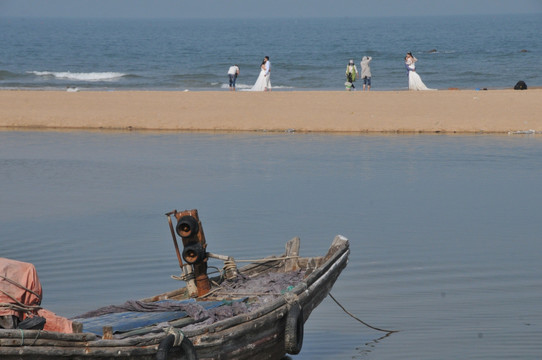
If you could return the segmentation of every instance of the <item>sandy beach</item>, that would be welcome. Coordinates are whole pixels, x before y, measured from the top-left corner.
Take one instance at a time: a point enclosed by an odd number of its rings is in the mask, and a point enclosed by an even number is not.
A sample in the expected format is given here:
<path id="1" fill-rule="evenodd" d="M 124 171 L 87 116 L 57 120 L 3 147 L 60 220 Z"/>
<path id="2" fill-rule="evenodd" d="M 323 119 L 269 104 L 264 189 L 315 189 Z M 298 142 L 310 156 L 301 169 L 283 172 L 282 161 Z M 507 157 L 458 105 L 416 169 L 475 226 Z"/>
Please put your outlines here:
<path id="1" fill-rule="evenodd" d="M 524 91 L 504 90 L 445 90 L 420 92 L 402 91 L 373 91 L 369 92 L 319 91 L 230 92 L 138 91 L 82 91 L 78 92 L 9 90 L 0 91 L 0 129 L 28 128 L 77 129 L 111 129 L 195 131 L 360 132 L 374 133 L 383 132 L 450 133 L 503 133 L 529 131 L 542 132 L 542 88 Z"/>

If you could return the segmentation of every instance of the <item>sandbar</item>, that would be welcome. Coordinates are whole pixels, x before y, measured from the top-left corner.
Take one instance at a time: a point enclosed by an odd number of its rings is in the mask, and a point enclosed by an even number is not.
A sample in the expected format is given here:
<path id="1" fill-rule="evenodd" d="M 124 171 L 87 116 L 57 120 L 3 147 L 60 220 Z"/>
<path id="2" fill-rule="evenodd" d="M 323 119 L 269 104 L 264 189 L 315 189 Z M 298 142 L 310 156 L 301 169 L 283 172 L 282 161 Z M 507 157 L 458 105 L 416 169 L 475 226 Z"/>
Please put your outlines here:
<path id="1" fill-rule="evenodd" d="M 479 133 L 542 132 L 542 89 L 524 90 L 496 90 L 380 91 L 274 91 L 270 92 L 190 91 L 82 91 L 76 92 L 40 90 L 0 90 L 0 129 L 38 128 L 63 129 L 159 130 L 176 131 L 265 131 L 391 133 Z"/>

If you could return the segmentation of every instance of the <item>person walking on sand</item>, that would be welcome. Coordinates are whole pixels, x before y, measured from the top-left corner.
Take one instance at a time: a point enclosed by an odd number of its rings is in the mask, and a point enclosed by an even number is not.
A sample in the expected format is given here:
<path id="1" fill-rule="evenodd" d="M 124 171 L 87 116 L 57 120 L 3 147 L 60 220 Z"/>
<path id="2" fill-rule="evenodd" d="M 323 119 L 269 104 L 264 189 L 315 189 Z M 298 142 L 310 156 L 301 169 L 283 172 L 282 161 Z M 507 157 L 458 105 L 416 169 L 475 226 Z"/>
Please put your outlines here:
<path id="1" fill-rule="evenodd" d="M 361 78 L 363 81 L 363 90 L 365 90 L 370 91 L 371 85 L 371 81 L 372 73 L 371 75 L 370 63 L 372 59 L 372 57 L 368 56 L 364 56 L 360 64 L 361 68 Z"/>
<path id="2" fill-rule="evenodd" d="M 421 77 L 417 73 L 415 64 L 418 60 L 413 56 L 411 52 L 408 52 L 405 58 L 405 66 L 407 70 L 409 90 L 413 90 L 417 91 L 422 90 L 434 90 L 436 89 L 431 89 L 426 86 L 421 79 Z"/>
<path id="3" fill-rule="evenodd" d="M 229 87 L 230 91 L 235 91 L 236 89 L 236 79 L 240 72 L 240 69 L 238 65 L 237 64 L 230 66 L 230 67 L 228 71 L 229 83 Z"/>
<path id="4" fill-rule="evenodd" d="M 347 81 L 345 83 L 345 89 L 350 92 L 353 88 L 355 90 L 354 82 L 358 76 L 357 68 L 356 67 L 353 59 L 351 59 L 348 64 L 346 68 L 346 72 L 345 73 Z"/>

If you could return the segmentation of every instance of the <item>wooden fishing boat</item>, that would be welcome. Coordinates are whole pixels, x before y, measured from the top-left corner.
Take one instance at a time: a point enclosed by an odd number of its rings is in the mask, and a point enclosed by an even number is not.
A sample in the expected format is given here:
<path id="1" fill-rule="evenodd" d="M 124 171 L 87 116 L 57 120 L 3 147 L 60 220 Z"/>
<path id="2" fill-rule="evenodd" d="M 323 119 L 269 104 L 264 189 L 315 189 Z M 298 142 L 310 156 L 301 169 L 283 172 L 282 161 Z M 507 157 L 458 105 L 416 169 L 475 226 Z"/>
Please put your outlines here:
<path id="1" fill-rule="evenodd" d="M 339 235 L 334 238 L 328 251 L 321 257 L 299 257 L 300 238 L 294 238 L 286 243 L 286 250 L 283 255 L 265 257 L 238 269 L 233 258 L 213 254 L 208 252 L 197 210 L 174 211 L 167 215 L 182 274 L 180 278 L 186 281 L 185 287 L 117 307 L 90 312 L 73 319 L 73 334 L 42 330 L 0 329 L 0 360 L 31 359 L 187 359 L 281 359 L 287 354 L 299 354 L 303 343 L 304 324 L 311 313 L 329 293 L 336 280 L 348 263 L 349 243 L 345 237 Z M 208 258 L 222 259 L 225 265 L 219 276 L 208 278 L 206 273 Z M 184 241 L 181 255 L 170 216 L 177 218 L 176 232 Z M 135 304 L 137 311 L 124 308 Z"/>

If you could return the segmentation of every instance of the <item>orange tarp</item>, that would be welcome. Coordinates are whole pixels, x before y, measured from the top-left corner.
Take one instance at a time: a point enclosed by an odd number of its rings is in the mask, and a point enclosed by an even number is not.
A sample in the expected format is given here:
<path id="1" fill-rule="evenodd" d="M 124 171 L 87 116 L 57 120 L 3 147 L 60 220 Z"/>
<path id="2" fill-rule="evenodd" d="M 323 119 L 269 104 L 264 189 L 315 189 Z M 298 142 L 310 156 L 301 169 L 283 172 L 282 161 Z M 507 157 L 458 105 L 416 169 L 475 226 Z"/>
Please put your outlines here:
<path id="1" fill-rule="evenodd" d="M 0 303 L 15 304 L 18 302 L 28 306 L 38 306 L 41 304 L 42 288 L 35 268 L 33 264 L 18 261 L 0 257 Z M 46 318 L 46 322 L 44 330 L 71 333 L 72 329 L 71 321 L 65 318 L 60 317 L 45 309 L 41 309 L 33 314 Z M 22 312 L 0 306 L 0 316 L 13 315 L 19 318 L 20 321 L 24 320 L 28 315 Z M 19 283 L 22 287 L 15 284 L 13 282 Z M 25 289 L 31 290 L 31 292 Z"/>
<path id="2" fill-rule="evenodd" d="M 33 264 L 2 258 L 0 258 L 0 275 L 4 276 L 0 278 L 0 303 L 8 303 L 13 304 L 17 303 L 11 297 L 26 305 L 33 305 L 37 306 L 41 304 L 42 288 L 36 271 Z M 4 309 L 0 308 L 0 316 L 9 315 L 16 315 L 21 321 L 24 317 L 20 312 L 8 309 Z M 39 295 L 39 297 L 16 285 L 3 278 L 3 277 L 12 280 L 33 291 Z"/>

